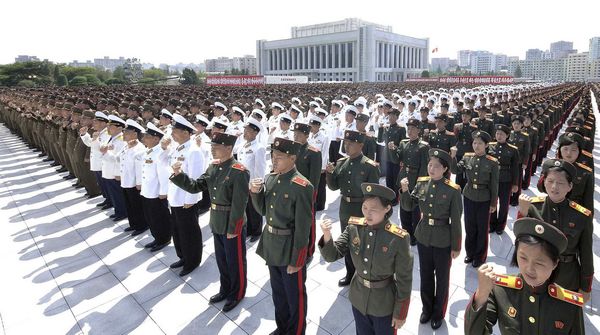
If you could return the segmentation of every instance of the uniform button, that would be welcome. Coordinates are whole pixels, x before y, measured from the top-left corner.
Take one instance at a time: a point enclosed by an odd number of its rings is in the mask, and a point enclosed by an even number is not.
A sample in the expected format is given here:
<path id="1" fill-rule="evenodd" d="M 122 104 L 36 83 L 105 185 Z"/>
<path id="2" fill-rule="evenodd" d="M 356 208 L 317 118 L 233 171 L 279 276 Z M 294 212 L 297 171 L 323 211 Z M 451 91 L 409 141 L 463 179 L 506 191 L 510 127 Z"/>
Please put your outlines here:
<path id="1" fill-rule="evenodd" d="M 368 273 L 367 270 L 363 270 L 363 274 L 367 275 L 366 274 Z"/>
<path id="2" fill-rule="evenodd" d="M 531 296 L 530 295 L 529 300 L 532 304 L 533 303 L 535 302 L 535 297 Z"/>
<path id="3" fill-rule="evenodd" d="M 369 236 L 373 236 L 373 232 L 369 232 Z"/>
<path id="4" fill-rule="evenodd" d="M 269 221 L 272 221 L 274 219 L 271 217 L 270 216 Z"/>
<path id="5" fill-rule="evenodd" d="M 437 185 L 432 185 L 432 188 L 435 188 L 436 186 Z"/>
<path id="6" fill-rule="evenodd" d="M 533 323 L 531 324 L 535 323 L 535 318 L 533 317 L 529 317 L 528 319 L 530 323 Z"/>
<path id="7" fill-rule="evenodd" d="M 276 194 L 277 193 L 273 192 L 273 196 L 276 196 Z"/>
<path id="8" fill-rule="evenodd" d="M 364 262 L 368 262 L 368 259 L 366 258 L 364 258 Z"/>
<path id="9" fill-rule="evenodd" d="M 430 217 L 433 215 L 430 213 L 427 215 Z"/>
<path id="10" fill-rule="evenodd" d="M 370 245 L 367 245 L 366 248 L 369 249 L 370 247 Z"/>
<path id="11" fill-rule="evenodd" d="M 213 197 L 213 200 L 217 199 L 215 198 L 217 197 Z"/>
<path id="12" fill-rule="evenodd" d="M 350 181 L 347 181 L 347 183 L 350 183 Z"/>
<path id="13" fill-rule="evenodd" d="M 430 197 L 433 198 L 433 194 L 431 194 Z"/>
<path id="14" fill-rule="evenodd" d="M 476 169 L 478 166 L 479 165 L 475 165 Z"/>
<path id="15" fill-rule="evenodd" d="M 429 207 L 433 207 L 433 205 L 431 204 L 429 204 Z"/>
<path id="16" fill-rule="evenodd" d="M 273 205 L 270 205 L 270 208 L 273 209 Z"/>
<path id="17" fill-rule="evenodd" d="M 349 171 L 348 174 L 351 174 L 351 171 Z"/>
<path id="18" fill-rule="evenodd" d="M 278 180 L 277 182 L 279 185 L 280 181 L 280 180 Z"/>
<path id="19" fill-rule="evenodd" d="M 215 187 L 212 189 L 216 190 L 218 188 Z"/>
<path id="20" fill-rule="evenodd" d="M 556 221 L 557 220 L 552 220 L 552 224 L 553 222 L 555 225 Z"/>
<path id="21" fill-rule="evenodd" d="M 222 170 L 221 166 L 220 168 L 219 166 L 219 170 Z"/>
<path id="22" fill-rule="evenodd" d="M 473 173 L 476 175 L 479 173 L 477 172 Z"/>

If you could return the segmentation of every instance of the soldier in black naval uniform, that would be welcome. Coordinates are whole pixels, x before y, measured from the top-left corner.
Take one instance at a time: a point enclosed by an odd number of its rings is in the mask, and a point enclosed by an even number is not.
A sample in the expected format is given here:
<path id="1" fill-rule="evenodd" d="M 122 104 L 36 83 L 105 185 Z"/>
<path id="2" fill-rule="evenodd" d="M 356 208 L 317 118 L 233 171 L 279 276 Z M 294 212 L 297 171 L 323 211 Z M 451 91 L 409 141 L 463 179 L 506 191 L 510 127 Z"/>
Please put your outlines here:
<path id="1" fill-rule="evenodd" d="M 520 172 L 519 157 L 519 153 L 518 148 L 506 142 L 510 133 L 510 128 L 503 124 L 495 124 L 495 134 L 496 142 L 490 142 L 488 150 L 489 154 L 498 160 L 500 167 L 498 191 L 498 210 L 490 214 L 490 223 L 489 232 L 495 232 L 499 235 L 503 233 L 507 220 L 511 193 L 518 191 L 518 176 Z"/>
<path id="2" fill-rule="evenodd" d="M 487 132 L 477 130 L 472 134 L 474 153 L 466 153 L 458 163 L 453 158 L 452 173 L 465 172 L 467 177 L 467 183 L 463 190 L 464 200 L 465 242 L 466 256 L 464 260 L 465 264 L 472 263 L 473 267 L 477 268 L 487 260 L 488 234 L 490 215 L 496 211 L 498 196 L 499 174 L 499 164 L 496 158 L 486 153 L 491 137 Z M 455 157 L 457 148 L 453 147 L 450 155 Z"/>
<path id="3" fill-rule="evenodd" d="M 381 123 L 379 128 L 377 141 L 385 143 L 384 160 L 386 167 L 386 187 L 393 189 L 396 194 L 396 198 L 391 202 L 394 207 L 398 202 L 398 189 L 397 187 L 398 183 L 397 179 L 399 174 L 400 167 L 400 163 L 397 157 L 391 153 L 391 149 L 389 147 L 389 143 L 392 142 L 396 146 L 400 145 L 400 141 L 406 138 L 406 129 L 398 125 L 397 121 L 401 111 L 393 107 L 388 114 L 388 125 Z"/>
<path id="4" fill-rule="evenodd" d="M 418 178 L 422 176 L 427 176 L 427 166 L 429 145 L 425 142 L 420 140 L 419 134 L 420 130 L 420 121 L 415 119 L 409 119 L 407 122 L 407 132 L 408 138 L 401 141 L 397 147 L 393 142 L 387 144 L 393 156 L 401 163 L 400 172 L 397 179 L 398 183 L 396 187 L 402 193 L 400 186 L 400 182 L 406 178 L 408 182 L 408 191 L 412 192 L 416 184 Z M 413 234 L 421 215 L 418 202 L 413 201 L 409 198 L 405 198 L 401 201 L 399 214 L 402 228 L 409 232 L 411 239 L 411 245 L 416 245 L 416 240 Z"/>
<path id="5" fill-rule="evenodd" d="M 270 279 L 277 329 L 270 334 L 274 335 L 295 334 L 304 334 L 306 327 L 307 296 L 306 291 L 306 266 L 310 229 L 312 222 L 311 216 L 306 214 L 313 210 L 313 187 L 308 180 L 296 170 L 295 163 L 300 144 L 290 140 L 277 137 L 273 141 L 272 149 L 273 173 L 267 175 L 264 183 L 260 180 L 253 180 L 250 185 L 251 196 L 254 206 L 260 214 L 265 216 L 266 224 L 257 249 L 257 254 L 263 258 L 269 268 Z"/>
<path id="6" fill-rule="evenodd" d="M 473 152 L 472 145 L 473 140 L 471 136 L 474 131 L 477 130 L 477 127 L 471 123 L 472 114 L 472 110 L 468 109 L 461 110 L 461 116 L 462 122 L 455 125 L 454 132 L 457 138 L 457 145 L 456 143 L 457 150 L 456 157 L 457 161 L 460 161 L 465 153 L 469 152 Z M 455 182 L 463 188 L 466 183 L 466 178 L 463 172 L 462 174 L 456 174 Z"/>
<path id="7" fill-rule="evenodd" d="M 196 180 L 191 179 L 177 167 L 178 163 L 173 167 L 174 173 L 171 178 L 171 182 L 190 193 L 198 193 L 208 189 L 211 202 L 211 210 L 209 224 L 213 233 L 215 249 L 215 256 L 220 275 L 220 292 L 210 298 L 210 302 L 214 303 L 226 300 L 223 311 L 230 311 L 244 298 L 247 286 L 246 239 L 246 219 L 245 212 L 248 195 L 249 173 L 243 165 L 233 158 L 233 148 L 238 136 L 216 132 L 211 135 L 211 150 L 214 160 L 204 173 Z"/>
<path id="8" fill-rule="evenodd" d="M 412 280 L 413 260 L 409 245 L 408 233 L 389 221 L 393 211 L 391 203 L 395 198 L 394 191 L 382 185 L 371 183 L 363 183 L 361 187 L 364 197 L 362 207 L 363 217 L 351 217 L 349 224 L 338 239 L 334 241 L 331 235 L 331 222 L 325 219 L 321 224 L 323 235 L 319 242 L 319 248 L 326 261 L 332 262 L 343 257 L 349 250 L 357 269 L 353 277 L 349 295 L 355 322 L 357 335 L 376 334 L 393 334 L 405 323 L 409 308 Z"/>
<path id="9" fill-rule="evenodd" d="M 515 244 L 511 265 L 519 267 L 519 274 L 514 276 L 495 273 L 492 264 L 483 264 L 478 271 L 478 287 L 466 309 L 465 318 L 465 335 L 491 334 L 497 322 L 502 335 L 533 334 L 583 334 L 579 331 L 577 319 L 582 310 L 583 298 L 581 294 L 564 288 L 553 282 L 560 255 L 567 248 L 567 239 L 563 233 L 548 223 L 533 218 L 522 218 L 514 222 Z"/>
<path id="10" fill-rule="evenodd" d="M 322 162 L 322 156 L 319 149 L 308 144 L 308 138 L 311 128 L 309 124 L 305 123 L 296 122 L 293 129 L 294 135 L 294 141 L 300 143 L 301 145 L 297 155 L 296 168 L 305 178 L 307 178 L 314 187 L 313 201 L 316 201 L 317 193 L 317 187 L 320 181 Z M 307 258 L 307 264 L 309 264 L 312 259 L 315 247 L 315 211 L 311 212 L 312 220 L 308 253 Z"/>
<path id="11" fill-rule="evenodd" d="M 355 119 L 356 121 L 356 130 L 364 134 L 365 134 L 365 140 L 363 144 L 363 148 L 362 151 L 365 156 L 372 160 L 375 160 L 376 150 L 377 152 L 377 147 L 376 138 L 370 136 L 366 128 L 369 121 L 369 115 L 362 113 L 358 113 Z"/>
<path id="12" fill-rule="evenodd" d="M 450 268 L 452 260 L 460 254 L 462 238 L 461 219 L 462 212 L 461 191 L 459 186 L 448 179 L 450 175 L 451 155 L 439 149 L 429 149 L 428 176 L 419 178 L 414 189 L 409 195 L 408 190 L 409 184 L 406 178 L 402 180 L 402 198 L 410 197 L 417 201 L 422 213 L 422 217 L 415 229 L 415 235 L 418 242 L 420 283 L 420 294 L 423 307 L 419 322 L 423 324 L 431 321 L 431 327 L 436 330 L 441 326 L 444 319 L 448 300 Z"/>
<path id="13" fill-rule="evenodd" d="M 331 163 L 327 165 L 326 172 L 327 172 L 326 179 L 329 189 L 334 190 L 340 190 L 341 198 L 339 212 L 341 231 L 345 230 L 351 216 L 361 216 L 362 193 L 360 186 L 363 182 L 378 183 L 380 175 L 377 163 L 363 155 L 362 148 L 366 135 L 356 131 L 346 130 L 344 133 L 344 139 L 343 144 L 346 149 L 348 156 L 337 161 L 335 166 Z M 346 274 L 343 278 L 339 280 L 338 285 L 343 286 L 349 285 L 355 270 L 350 253 L 345 255 Z"/>

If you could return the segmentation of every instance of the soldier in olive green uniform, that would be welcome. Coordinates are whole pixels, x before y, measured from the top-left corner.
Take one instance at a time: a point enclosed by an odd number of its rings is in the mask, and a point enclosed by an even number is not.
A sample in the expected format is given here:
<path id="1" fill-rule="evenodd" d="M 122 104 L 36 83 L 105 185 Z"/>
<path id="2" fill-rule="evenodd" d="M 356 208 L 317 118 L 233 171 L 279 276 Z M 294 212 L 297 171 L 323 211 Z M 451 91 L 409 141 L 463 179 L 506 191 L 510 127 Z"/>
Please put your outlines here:
<path id="1" fill-rule="evenodd" d="M 400 188 L 400 181 L 406 178 L 408 181 L 408 192 L 412 192 L 416 184 L 418 177 L 427 176 L 427 167 L 429 146 L 427 142 L 421 141 L 419 137 L 420 125 L 420 121 L 415 119 L 409 119 L 407 122 L 407 128 L 408 138 L 401 141 L 397 147 L 394 143 L 388 143 L 388 148 L 391 149 L 392 156 L 399 161 L 401 165 L 399 174 L 397 178 L 398 182 L 395 188 Z M 400 211 L 399 215 L 402 228 L 409 232 L 411 239 L 411 245 L 416 245 L 416 240 L 414 236 L 414 230 L 420 218 L 419 204 L 408 197 L 403 197 L 400 194 Z M 400 190 L 401 194 L 404 191 Z"/>
<path id="2" fill-rule="evenodd" d="M 339 214 L 341 228 L 342 232 L 346 227 L 351 216 L 361 216 L 362 193 L 360 187 L 363 182 L 378 183 L 380 174 L 377 163 L 363 155 L 362 148 L 365 139 L 365 135 L 356 131 L 346 130 L 344 133 L 344 147 L 348 156 L 338 160 L 335 166 L 331 163 L 327 165 L 326 172 L 327 172 L 326 179 L 328 187 L 332 190 L 340 190 L 341 199 L 340 203 Z M 351 256 L 348 253 L 345 258 L 346 274 L 338 283 L 341 287 L 348 285 L 355 271 Z"/>
<path id="3" fill-rule="evenodd" d="M 529 152 L 531 156 L 528 160 L 527 166 L 524 173 L 522 184 L 522 189 L 528 189 L 530 184 L 532 174 L 535 174 L 537 155 L 537 151 L 539 143 L 539 132 L 537 128 L 532 125 L 533 116 L 534 112 L 526 112 L 523 116 L 523 132 L 527 134 L 530 142 L 530 148 Z"/>
<path id="4" fill-rule="evenodd" d="M 463 190 L 464 200 L 465 242 L 466 256 L 464 260 L 465 264 L 472 263 L 473 267 L 477 268 L 486 261 L 487 256 L 490 213 L 495 212 L 497 206 L 499 178 L 499 164 L 496 158 L 486 153 L 491 137 L 487 132 L 477 130 L 472 135 L 474 152 L 465 154 L 458 164 L 454 158 L 451 166 L 453 173 L 465 173 L 467 177 L 467 182 Z M 451 152 L 453 158 L 456 154 L 456 147 Z"/>
<path id="5" fill-rule="evenodd" d="M 567 196 L 572 189 L 573 179 L 577 174 L 577 169 L 571 164 L 561 159 L 548 159 L 542 165 L 542 175 L 544 179 L 542 190 L 549 196 L 533 197 L 521 196 L 519 206 L 519 214 L 540 219 L 556 227 L 566 235 L 568 242 L 566 250 L 561 254 L 556 276 L 554 280 L 560 285 L 568 289 L 584 293 L 587 300 L 591 291 L 594 271 L 593 256 L 593 231 L 592 212 L 588 209 L 571 200 Z"/>
<path id="6" fill-rule="evenodd" d="M 428 136 L 422 139 L 427 142 L 431 148 L 437 148 L 449 152 L 451 147 L 455 146 L 457 141 L 456 135 L 452 132 L 446 129 L 446 125 L 448 122 L 448 115 L 444 114 L 439 114 L 434 117 L 435 121 L 436 129 L 432 130 L 428 133 Z"/>
<path id="7" fill-rule="evenodd" d="M 230 311 L 244 298 L 247 286 L 246 237 L 246 221 L 245 210 L 248 199 L 248 193 L 249 173 L 243 165 L 235 160 L 232 153 L 237 137 L 233 135 L 222 133 L 213 133 L 211 139 L 213 155 L 216 159 L 198 179 L 192 180 L 184 173 L 174 172 L 171 182 L 186 191 L 192 193 L 199 193 L 205 190 L 209 191 L 211 202 L 211 211 L 209 223 L 214 236 L 215 254 L 220 275 L 220 288 L 219 293 L 210 298 L 210 302 L 214 303 L 226 300 L 223 311 Z"/>
<path id="8" fill-rule="evenodd" d="M 518 206 L 518 197 L 521 195 L 522 183 L 524 176 L 524 172 L 527 168 L 530 157 L 531 148 L 529 136 L 522 128 L 524 119 L 522 115 L 518 115 L 513 115 L 511 119 L 513 127 L 508 139 L 507 142 L 517 147 L 519 154 L 519 162 L 520 166 L 517 185 L 518 187 L 517 191 L 512 193 L 510 201 L 511 206 Z"/>
<path id="9" fill-rule="evenodd" d="M 399 184 L 397 180 L 400 169 L 400 162 L 396 155 L 392 155 L 389 143 L 393 143 L 397 147 L 400 143 L 400 141 L 406 138 L 406 129 L 398 125 L 397 121 L 400 114 L 400 109 L 394 108 L 389 111 L 388 118 L 389 126 L 381 123 L 379 127 L 377 142 L 384 143 L 385 147 L 384 152 L 383 164 L 385 164 L 386 177 L 386 186 L 394 190 L 396 197 L 392 203 L 393 206 L 397 205 L 399 194 L 397 185 Z"/>
<path id="10" fill-rule="evenodd" d="M 304 334 L 306 327 L 307 298 L 306 289 L 306 264 L 312 218 L 309 214 L 313 209 L 313 185 L 295 169 L 295 163 L 300 144 L 290 140 L 277 137 L 273 141 L 272 149 L 273 173 L 267 175 L 263 185 L 261 181 L 254 180 L 251 184 L 251 197 L 255 209 L 266 218 L 266 224 L 257 248 L 257 254 L 263 258 L 269 268 L 270 278 L 277 328 L 272 334 Z"/>
<path id="11" fill-rule="evenodd" d="M 376 139 L 368 134 L 366 127 L 370 119 L 368 115 L 363 113 L 359 113 L 355 118 L 356 122 L 356 130 L 364 134 L 365 134 L 365 140 L 363 146 L 363 150 L 362 148 L 363 155 L 372 160 L 375 160 L 376 150 L 377 152 L 377 146 Z"/>
<path id="12" fill-rule="evenodd" d="M 449 180 L 452 159 L 450 154 L 439 149 L 429 149 L 428 176 L 419 178 L 415 187 L 409 196 L 418 201 L 423 216 L 415 229 L 415 236 L 418 242 L 418 246 L 420 270 L 420 291 L 423 308 L 420 318 L 420 323 L 425 323 L 431 321 L 431 327 L 436 330 L 441 326 L 445 315 L 448 300 L 450 267 L 452 260 L 460 254 L 462 239 L 461 219 L 462 211 L 461 193 L 460 186 Z M 408 197 L 408 182 L 405 178 L 402 182 L 402 197 Z"/>
<path id="13" fill-rule="evenodd" d="M 456 143 L 457 151 L 456 158 L 459 162 L 461 160 L 463 155 L 467 152 L 472 152 L 472 142 L 473 140 L 471 136 L 473 132 L 477 130 L 477 127 L 471 123 L 471 120 L 473 111 L 469 109 L 465 109 L 460 112 L 462 121 L 460 124 L 456 124 L 454 129 L 457 139 L 457 145 Z M 466 182 L 466 176 L 463 174 L 456 174 L 455 180 L 463 189 Z"/>
<path id="14" fill-rule="evenodd" d="M 379 184 L 363 183 L 361 187 L 365 198 L 363 205 L 363 217 L 351 217 L 348 225 L 339 238 L 334 242 L 330 235 L 331 223 L 325 220 L 321 225 L 324 234 L 319 243 L 321 253 L 327 262 L 332 262 L 343 257 L 349 251 L 356 267 L 356 273 L 353 277 L 349 295 L 355 320 L 356 333 L 360 335 L 367 334 L 392 334 L 405 323 L 408 311 L 412 281 L 413 258 L 410 250 L 408 233 L 389 221 L 393 211 L 391 203 L 396 198 L 393 190 Z"/>
<path id="15" fill-rule="evenodd" d="M 322 156 L 318 148 L 316 148 L 308 144 L 308 138 L 311 128 L 309 124 L 297 122 L 294 126 L 294 140 L 302 145 L 297 153 L 296 168 L 303 176 L 307 178 L 314 187 L 313 200 L 316 200 L 318 186 L 321 178 Z M 311 214 L 312 218 L 309 247 L 307 258 L 307 263 L 310 263 L 315 249 L 315 213 L 314 210 Z"/>
<path id="16" fill-rule="evenodd" d="M 567 239 L 564 234 L 554 227 L 542 221 L 529 218 L 522 218 L 514 222 L 514 231 L 516 238 L 512 266 L 519 266 L 519 274 L 515 276 L 496 274 L 489 263 L 479 268 L 479 285 L 466 310 L 465 317 L 465 335 L 483 335 L 492 333 L 494 326 L 497 322 L 502 335 L 531 334 L 584 334 L 579 330 L 577 317 L 582 311 L 583 299 L 581 294 L 566 289 L 552 282 L 559 254 L 564 251 L 567 245 Z M 526 273 L 533 271 L 535 262 L 535 278 L 529 277 Z"/>
<path id="17" fill-rule="evenodd" d="M 577 169 L 577 173 L 573 180 L 573 187 L 569 195 L 569 199 L 576 202 L 589 209 L 593 208 L 594 194 L 594 172 L 592 168 L 578 161 L 580 155 L 582 155 L 583 137 L 577 133 L 569 132 L 559 136 L 559 144 L 557 152 L 557 157 L 566 161 L 574 165 Z M 538 190 L 543 184 L 543 178 L 540 178 L 538 182 Z"/>

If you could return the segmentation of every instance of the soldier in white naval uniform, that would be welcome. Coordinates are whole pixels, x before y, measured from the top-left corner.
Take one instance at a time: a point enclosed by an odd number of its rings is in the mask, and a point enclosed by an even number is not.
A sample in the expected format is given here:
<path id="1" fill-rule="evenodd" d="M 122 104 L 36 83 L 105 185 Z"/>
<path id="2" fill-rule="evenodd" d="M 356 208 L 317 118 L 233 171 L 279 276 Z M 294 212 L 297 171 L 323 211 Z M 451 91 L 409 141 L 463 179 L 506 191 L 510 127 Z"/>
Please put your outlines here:
<path id="1" fill-rule="evenodd" d="M 322 156 L 322 161 L 321 174 L 318 187 L 317 188 L 317 194 L 315 204 L 315 211 L 319 211 L 324 210 L 326 199 L 326 175 L 325 171 L 327 164 L 329 161 L 329 149 L 331 141 L 329 139 L 325 131 L 321 130 L 323 121 L 321 117 L 317 116 L 313 116 L 309 122 L 311 129 L 308 140 L 309 145 L 319 149 Z M 318 116 L 319 114 L 320 110 L 316 110 Z"/>
<path id="2" fill-rule="evenodd" d="M 110 208 L 112 205 L 109 199 L 109 195 L 106 186 L 102 177 L 102 154 L 100 151 L 100 147 L 102 143 L 107 143 L 110 138 L 107 127 L 108 119 L 107 115 L 99 111 L 95 112 L 95 117 L 93 124 L 94 133 L 90 136 L 87 132 L 87 130 L 80 136 L 83 143 L 90 148 L 90 169 L 96 177 L 97 182 L 101 189 L 102 194 L 105 200 L 95 206 L 102 207 L 104 209 Z"/>
<path id="3" fill-rule="evenodd" d="M 110 217 L 116 222 L 126 218 L 127 214 L 125 204 L 124 196 L 120 186 L 120 166 L 118 160 L 118 154 L 124 145 L 122 131 L 125 126 L 125 121 L 115 115 L 109 115 L 108 133 L 110 137 L 106 142 L 102 144 L 99 150 L 102 154 L 102 177 L 107 186 L 107 191 L 112 205 L 115 211 Z"/>
<path id="4" fill-rule="evenodd" d="M 144 128 L 131 118 L 126 121 L 126 127 L 123 131 L 123 136 L 125 144 L 119 153 L 120 173 L 121 178 L 120 185 L 123 191 L 128 218 L 129 227 L 125 229 L 126 233 L 132 231 L 131 236 L 136 236 L 142 233 L 148 229 L 148 225 L 144 217 L 140 193 L 141 187 L 137 186 L 138 182 L 142 177 L 142 158 L 145 147 L 139 140 L 145 131 Z"/>

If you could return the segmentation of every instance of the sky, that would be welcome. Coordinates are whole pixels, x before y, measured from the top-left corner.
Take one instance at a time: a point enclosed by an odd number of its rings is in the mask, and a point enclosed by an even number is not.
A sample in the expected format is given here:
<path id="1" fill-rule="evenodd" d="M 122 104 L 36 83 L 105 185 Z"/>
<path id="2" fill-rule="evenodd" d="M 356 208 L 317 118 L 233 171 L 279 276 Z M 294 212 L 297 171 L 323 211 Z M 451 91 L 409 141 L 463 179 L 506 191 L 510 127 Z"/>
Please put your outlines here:
<path id="1" fill-rule="evenodd" d="M 258 0 L 252 1 L 130 0 L 77 1 L 73 0 L 1 0 L 0 5 L 2 16 L 0 23 L 0 64 L 12 63 L 17 55 L 33 55 L 56 62 L 84 61 L 109 56 L 137 57 L 144 63 L 160 64 L 201 63 L 207 58 L 243 56 L 256 54 L 256 40 L 263 39 L 269 40 L 290 38 L 290 27 L 334 21 L 354 17 L 373 22 L 392 26 L 394 33 L 430 39 L 430 49 L 438 48 L 438 52 L 429 56 L 456 58 L 457 51 L 462 49 L 483 50 L 524 58 L 526 50 L 532 48 L 549 49 L 551 42 L 562 40 L 574 42 L 574 48 L 580 52 L 588 50 L 590 37 L 600 36 L 600 1 L 591 0 L 547 1 L 530 0 L 478 1 L 473 0 L 388 1 L 320 0 L 284 1 Z"/>

